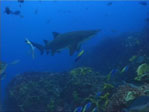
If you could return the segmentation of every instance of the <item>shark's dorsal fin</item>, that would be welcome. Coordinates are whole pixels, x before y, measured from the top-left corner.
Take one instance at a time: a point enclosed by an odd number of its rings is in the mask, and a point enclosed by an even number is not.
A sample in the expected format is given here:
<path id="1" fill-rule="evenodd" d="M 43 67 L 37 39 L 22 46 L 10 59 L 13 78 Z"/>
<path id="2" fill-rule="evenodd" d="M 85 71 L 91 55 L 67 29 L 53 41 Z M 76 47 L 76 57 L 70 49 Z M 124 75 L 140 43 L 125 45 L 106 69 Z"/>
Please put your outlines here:
<path id="1" fill-rule="evenodd" d="M 52 32 L 54 39 L 56 39 L 56 37 L 61 33 L 56 32 Z"/>

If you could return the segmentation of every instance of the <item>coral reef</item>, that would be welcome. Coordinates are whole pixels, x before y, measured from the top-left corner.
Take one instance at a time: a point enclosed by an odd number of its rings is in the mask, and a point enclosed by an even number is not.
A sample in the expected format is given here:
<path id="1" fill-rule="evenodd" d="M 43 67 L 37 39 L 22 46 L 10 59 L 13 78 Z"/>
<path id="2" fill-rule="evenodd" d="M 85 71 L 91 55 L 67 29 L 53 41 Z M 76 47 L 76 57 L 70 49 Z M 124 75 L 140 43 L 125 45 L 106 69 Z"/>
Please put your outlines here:
<path id="1" fill-rule="evenodd" d="M 87 52 L 82 59 L 77 62 L 83 63 L 83 67 L 77 66 L 77 67 L 67 72 L 61 73 L 37 72 L 29 72 L 23 73 L 17 76 L 12 80 L 8 86 L 5 104 L 9 106 L 5 109 L 6 111 L 9 107 L 14 109 L 14 111 L 19 112 L 31 112 L 35 111 L 50 112 L 71 112 L 74 110 L 81 109 L 86 112 L 86 108 L 88 112 L 122 112 L 126 109 L 127 110 L 132 110 L 135 108 L 129 108 L 133 102 L 140 97 L 149 97 L 149 50 L 148 43 L 149 39 L 148 36 L 149 34 L 147 30 L 141 33 L 139 32 L 131 34 L 122 35 L 122 38 L 108 38 L 104 40 L 97 46 L 95 48 L 92 52 Z M 140 106 L 144 109 L 149 106 L 144 104 Z M 87 60 L 91 58 L 93 60 Z M 88 65 L 90 67 L 84 67 Z M 110 53 L 110 58 L 108 57 Z M 85 63 L 84 65 L 83 60 Z"/>
<path id="2" fill-rule="evenodd" d="M 92 68 L 88 67 L 77 67 L 79 68 L 75 68 L 70 71 L 70 74 L 74 77 L 78 76 L 79 75 L 85 75 L 89 74 L 93 72 Z"/>
<path id="3" fill-rule="evenodd" d="M 38 72 L 30 72 L 19 75 L 14 78 L 9 85 L 7 91 L 8 89 L 8 97 L 6 103 L 7 105 L 11 105 L 14 109 L 15 106 L 16 111 L 25 112 L 29 112 L 39 110 L 37 111 L 52 112 L 57 112 L 72 111 L 76 106 L 81 105 L 84 103 L 84 99 L 88 97 L 92 94 L 95 94 L 96 91 L 100 90 L 103 85 L 104 77 L 103 77 L 98 73 L 92 70 L 88 67 L 80 67 L 75 69 L 74 69 L 69 72 L 62 73 L 58 73 Z"/>
<path id="4" fill-rule="evenodd" d="M 19 75 L 14 78 L 11 82 L 8 87 L 8 96 L 6 104 L 11 106 L 16 109 L 14 110 L 17 111 L 24 112 L 28 111 L 29 112 L 38 110 L 46 112 L 58 112 L 71 111 L 75 109 L 75 108 L 79 106 L 84 105 L 88 102 L 92 103 L 91 104 L 90 110 L 94 110 L 94 109 L 98 112 L 121 112 L 123 109 L 128 107 L 134 100 L 140 96 L 149 96 L 149 85 L 145 84 L 141 86 L 134 86 L 136 85 L 126 83 L 120 86 L 116 89 L 113 85 L 109 83 L 105 83 L 105 77 L 87 67 L 80 67 L 74 69 L 69 72 L 62 73 L 34 72 L 30 72 Z M 85 69 L 85 73 L 84 71 L 83 69 Z"/>
<path id="5" fill-rule="evenodd" d="M 107 107 L 106 112 L 122 112 L 122 111 L 125 107 L 126 109 L 128 105 L 137 98 L 141 96 L 149 96 L 149 92 L 148 94 L 149 89 L 149 85 L 147 84 L 143 85 L 138 87 L 131 84 L 124 84 L 126 85 L 122 85 L 118 87 L 116 92 L 114 93 L 110 99 L 109 103 Z"/>
<path id="6" fill-rule="evenodd" d="M 58 97 L 59 97 L 62 87 L 59 86 L 60 81 L 61 80 L 57 81 L 59 79 L 59 74 L 48 73 L 39 73 L 35 72 L 37 73 L 25 73 L 18 76 L 10 83 L 8 90 L 8 99 L 11 99 L 11 102 L 7 102 L 13 104 L 17 109 L 17 111 L 23 111 L 25 112 L 27 111 L 42 110 L 40 111 L 44 110 L 46 111 L 51 110 L 51 112 L 55 110 L 56 109 L 55 102 Z M 63 75 L 64 74 L 60 74 L 62 77 Z M 64 77 L 63 80 L 65 80 Z"/>

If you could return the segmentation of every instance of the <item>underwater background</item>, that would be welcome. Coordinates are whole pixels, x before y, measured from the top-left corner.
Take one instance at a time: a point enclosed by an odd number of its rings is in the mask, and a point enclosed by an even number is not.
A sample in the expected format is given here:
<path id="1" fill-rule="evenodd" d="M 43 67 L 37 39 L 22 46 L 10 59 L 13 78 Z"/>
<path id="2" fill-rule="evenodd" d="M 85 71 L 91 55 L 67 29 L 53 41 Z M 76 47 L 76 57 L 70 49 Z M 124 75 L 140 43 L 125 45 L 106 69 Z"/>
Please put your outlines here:
<path id="1" fill-rule="evenodd" d="M 149 33 L 149 1 L 68 1 L 55 0 L 47 1 L 41 0 L 31 1 L 19 0 L 17 1 L 0 1 L 1 9 L 1 47 L 0 54 L 1 58 L 0 69 L 4 72 L 0 72 L 1 84 L 0 112 L 37 112 L 35 111 L 44 112 L 138 112 L 149 112 Z M 68 32 L 84 30 L 97 30 L 100 29 L 101 31 L 83 43 L 80 50 L 75 52 L 71 57 L 69 54 L 69 50 L 65 49 L 53 56 L 50 53 L 41 55 L 39 51 L 35 47 L 35 58 L 32 57 L 32 52 L 29 45 L 24 41 L 27 38 L 32 41 L 44 45 L 43 40 L 53 40 L 52 32 L 66 33 Z M 79 60 L 75 61 L 76 57 Z M 82 54 L 79 53 L 83 50 Z"/>

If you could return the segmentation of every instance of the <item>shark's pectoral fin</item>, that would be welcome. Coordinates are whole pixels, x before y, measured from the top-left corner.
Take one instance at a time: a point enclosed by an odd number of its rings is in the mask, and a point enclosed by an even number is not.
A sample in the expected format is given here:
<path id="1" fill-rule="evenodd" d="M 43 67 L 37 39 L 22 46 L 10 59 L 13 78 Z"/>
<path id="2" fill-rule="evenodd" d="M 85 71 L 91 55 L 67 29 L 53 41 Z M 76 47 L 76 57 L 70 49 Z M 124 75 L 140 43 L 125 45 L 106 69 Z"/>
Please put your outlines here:
<path id="1" fill-rule="evenodd" d="M 80 51 L 81 47 L 81 44 L 77 45 L 77 51 Z"/>
<path id="2" fill-rule="evenodd" d="M 71 44 L 73 45 L 69 46 L 69 53 L 71 57 L 73 55 L 76 50 L 77 52 L 78 47 L 79 49 L 78 44 Z"/>

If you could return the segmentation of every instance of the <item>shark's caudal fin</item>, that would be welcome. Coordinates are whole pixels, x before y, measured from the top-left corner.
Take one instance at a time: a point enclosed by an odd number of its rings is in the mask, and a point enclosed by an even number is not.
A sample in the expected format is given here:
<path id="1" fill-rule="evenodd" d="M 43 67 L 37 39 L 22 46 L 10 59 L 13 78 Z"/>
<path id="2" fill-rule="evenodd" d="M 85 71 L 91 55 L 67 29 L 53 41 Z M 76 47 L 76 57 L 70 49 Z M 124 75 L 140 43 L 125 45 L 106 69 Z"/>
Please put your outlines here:
<path id="1" fill-rule="evenodd" d="M 26 37 L 25 42 L 30 45 L 32 52 L 32 57 L 34 60 L 35 56 L 34 50 L 35 48 L 30 41 L 29 41 Z"/>
<path id="2" fill-rule="evenodd" d="M 44 49 L 45 47 L 37 43 L 35 43 L 31 41 L 30 42 L 27 38 L 25 42 L 30 45 L 31 45 L 32 51 L 34 54 L 34 47 L 38 49 L 39 50 L 41 55 L 44 53 Z"/>
<path id="3" fill-rule="evenodd" d="M 45 46 L 44 48 L 44 46 L 37 43 L 31 42 L 33 46 L 37 48 L 39 50 L 41 55 L 43 55 L 44 51 Z"/>
<path id="4" fill-rule="evenodd" d="M 48 44 L 49 41 L 47 40 L 42 40 L 44 41 L 46 53 L 49 54 L 49 49 L 47 48 Z"/>

